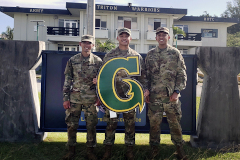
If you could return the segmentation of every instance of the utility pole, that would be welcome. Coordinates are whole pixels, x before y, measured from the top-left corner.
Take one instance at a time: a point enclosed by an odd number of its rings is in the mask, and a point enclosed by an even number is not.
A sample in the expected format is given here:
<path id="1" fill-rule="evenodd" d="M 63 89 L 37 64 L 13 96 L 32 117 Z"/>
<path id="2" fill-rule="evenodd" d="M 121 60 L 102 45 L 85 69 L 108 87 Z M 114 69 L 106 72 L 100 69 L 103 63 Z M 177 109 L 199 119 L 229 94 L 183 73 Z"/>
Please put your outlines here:
<path id="1" fill-rule="evenodd" d="M 95 0 L 88 0 L 87 3 L 87 34 L 92 35 L 95 39 Z"/>
<path id="2" fill-rule="evenodd" d="M 36 28 L 37 26 L 37 40 L 38 42 L 39 32 L 39 26 L 43 26 L 44 27 L 46 25 L 39 25 L 39 22 L 46 22 L 43 20 L 30 20 L 30 22 L 36 22 L 37 24 Z"/>

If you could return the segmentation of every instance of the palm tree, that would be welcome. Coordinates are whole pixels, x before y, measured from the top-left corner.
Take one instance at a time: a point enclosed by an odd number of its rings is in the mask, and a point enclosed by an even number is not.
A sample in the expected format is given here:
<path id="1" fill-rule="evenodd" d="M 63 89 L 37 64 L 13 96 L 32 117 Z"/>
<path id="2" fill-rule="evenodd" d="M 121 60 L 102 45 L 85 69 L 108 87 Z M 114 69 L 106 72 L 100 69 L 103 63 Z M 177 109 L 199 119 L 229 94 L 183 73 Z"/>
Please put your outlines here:
<path id="1" fill-rule="evenodd" d="M 113 43 L 115 42 L 113 42 L 109 39 L 108 39 L 104 42 L 102 42 L 98 39 L 96 39 L 96 51 L 99 52 L 106 52 L 110 51 L 110 50 L 115 48 L 117 46 Z"/>
<path id="2" fill-rule="evenodd" d="M 14 29 L 12 29 L 12 28 L 8 26 L 6 32 L 2 32 L 2 37 L 7 40 L 13 40 L 13 35 Z"/>
<path id="3" fill-rule="evenodd" d="M 177 47 L 177 39 L 178 35 L 183 35 L 185 38 L 186 34 L 183 30 L 176 26 L 172 26 L 173 32 L 174 37 L 176 37 L 172 40 L 174 41 L 174 39 L 176 39 L 176 49 Z"/>

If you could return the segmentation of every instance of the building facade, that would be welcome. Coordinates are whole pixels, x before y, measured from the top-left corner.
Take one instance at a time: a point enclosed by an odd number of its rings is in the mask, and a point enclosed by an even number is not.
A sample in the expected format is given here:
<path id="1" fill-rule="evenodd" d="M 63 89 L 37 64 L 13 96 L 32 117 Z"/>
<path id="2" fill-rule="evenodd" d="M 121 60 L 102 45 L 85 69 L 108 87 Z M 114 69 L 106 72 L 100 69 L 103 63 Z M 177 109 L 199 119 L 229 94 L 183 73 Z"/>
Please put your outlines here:
<path id="1" fill-rule="evenodd" d="M 199 17 L 187 16 L 187 9 L 162 8 L 133 6 L 129 4 L 125 6 L 96 4 L 95 21 L 95 38 L 103 41 L 110 39 L 117 44 L 118 42 L 116 39 L 118 29 L 124 27 L 131 29 L 132 35 L 132 40 L 129 46 L 140 53 L 147 53 L 149 49 L 154 48 L 157 44 L 155 37 L 155 31 L 159 26 L 170 28 L 170 36 L 169 45 L 176 45 L 181 52 L 187 54 L 193 52 L 195 46 L 215 46 L 226 47 L 227 35 L 227 27 L 238 23 L 237 19 L 211 17 Z M 79 42 L 81 36 L 87 33 L 87 16 L 86 12 L 87 8 L 87 3 L 74 3 L 66 2 L 66 10 L 62 9 L 27 8 L 17 7 L 6 7 L 0 6 L 0 11 L 14 18 L 14 40 L 27 40 L 31 41 L 35 40 L 44 41 L 46 44 L 46 50 L 80 51 Z M 176 41 L 173 34 L 172 26 L 176 26 L 185 31 L 186 36 L 179 35 Z"/>

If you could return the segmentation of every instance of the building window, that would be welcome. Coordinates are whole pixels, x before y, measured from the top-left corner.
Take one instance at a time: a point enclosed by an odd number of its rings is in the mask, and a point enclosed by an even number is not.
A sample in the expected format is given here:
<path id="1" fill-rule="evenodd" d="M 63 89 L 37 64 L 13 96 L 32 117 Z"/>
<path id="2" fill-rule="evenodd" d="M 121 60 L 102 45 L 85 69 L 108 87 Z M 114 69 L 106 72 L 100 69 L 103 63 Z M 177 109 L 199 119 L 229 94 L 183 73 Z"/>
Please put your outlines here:
<path id="1" fill-rule="evenodd" d="M 186 33 L 188 33 L 188 25 L 173 25 L 176 27 L 180 28 L 182 30 Z"/>
<path id="2" fill-rule="evenodd" d="M 134 29 L 132 30 L 138 29 L 137 24 L 137 17 L 123 17 L 119 16 L 118 19 L 118 29 L 125 27 L 125 28 Z"/>
<path id="3" fill-rule="evenodd" d="M 58 44 L 58 51 L 63 51 L 63 44 Z"/>
<path id="4" fill-rule="evenodd" d="M 149 45 L 149 50 L 150 50 L 156 47 L 156 45 Z"/>
<path id="5" fill-rule="evenodd" d="M 70 45 L 58 44 L 58 51 L 79 51 L 79 45 Z"/>
<path id="6" fill-rule="evenodd" d="M 59 19 L 59 27 L 53 27 L 53 30 L 55 30 L 54 33 L 54 35 L 63 35 L 74 36 L 78 36 L 79 34 L 79 20 L 73 20 Z"/>
<path id="7" fill-rule="evenodd" d="M 218 29 L 201 29 L 202 37 L 207 38 L 218 38 Z"/>
<path id="8" fill-rule="evenodd" d="M 59 19 L 59 27 L 74 28 L 79 28 L 79 20 L 73 20 Z"/>
<path id="9" fill-rule="evenodd" d="M 152 18 L 149 18 L 148 21 L 148 30 L 151 31 L 155 30 L 159 27 L 167 27 L 167 19 Z"/>
<path id="10" fill-rule="evenodd" d="M 95 16 L 95 29 L 102 29 L 106 30 L 107 28 L 107 16 Z"/>

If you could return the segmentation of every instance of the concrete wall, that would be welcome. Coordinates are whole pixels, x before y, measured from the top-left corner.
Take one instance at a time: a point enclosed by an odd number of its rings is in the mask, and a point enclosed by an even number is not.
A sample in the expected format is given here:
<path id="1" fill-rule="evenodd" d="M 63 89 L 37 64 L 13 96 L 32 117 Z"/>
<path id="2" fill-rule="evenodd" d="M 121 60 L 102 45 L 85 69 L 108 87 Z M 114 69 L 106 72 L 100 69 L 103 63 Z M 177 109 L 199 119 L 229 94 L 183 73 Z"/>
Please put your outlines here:
<path id="1" fill-rule="evenodd" d="M 36 78 L 35 69 L 41 61 L 39 61 L 36 65 L 36 61 L 42 50 L 45 49 L 45 43 L 36 41 L 14 41 L 0 40 L 0 107 L 0 141 L 17 142 L 38 142 L 42 140 L 44 135 L 43 133 L 39 133 L 38 129 L 40 121 L 40 105 L 38 97 L 37 85 Z"/>
<path id="2" fill-rule="evenodd" d="M 240 48 L 228 47 L 197 47 L 196 52 L 198 59 L 198 66 L 204 74 L 204 79 L 202 88 L 200 105 L 198 113 L 197 122 L 197 136 L 191 136 L 191 142 L 193 146 L 197 147 L 201 146 L 213 148 L 220 148 L 228 146 L 236 145 L 240 143 L 240 101 L 238 87 L 237 76 L 240 72 Z"/>

